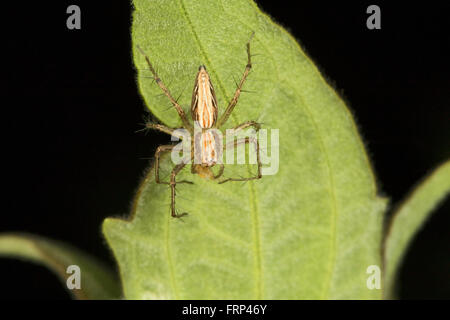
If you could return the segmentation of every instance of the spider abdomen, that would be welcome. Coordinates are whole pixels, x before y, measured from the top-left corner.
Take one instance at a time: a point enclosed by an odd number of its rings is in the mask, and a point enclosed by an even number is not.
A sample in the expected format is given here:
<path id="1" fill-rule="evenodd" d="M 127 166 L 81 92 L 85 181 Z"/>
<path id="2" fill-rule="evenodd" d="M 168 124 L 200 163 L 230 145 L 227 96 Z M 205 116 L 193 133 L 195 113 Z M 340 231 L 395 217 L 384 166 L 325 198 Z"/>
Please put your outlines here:
<path id="1" fill-rule="evenodd" d="M 200 139 L 201 157 L 201 165 L 203 166 L 210 167 L 214 166 L 217 162 L 216 141 L 213 133 L 209 131 L 205 132 L 202 132 L 201 135 Z"/>

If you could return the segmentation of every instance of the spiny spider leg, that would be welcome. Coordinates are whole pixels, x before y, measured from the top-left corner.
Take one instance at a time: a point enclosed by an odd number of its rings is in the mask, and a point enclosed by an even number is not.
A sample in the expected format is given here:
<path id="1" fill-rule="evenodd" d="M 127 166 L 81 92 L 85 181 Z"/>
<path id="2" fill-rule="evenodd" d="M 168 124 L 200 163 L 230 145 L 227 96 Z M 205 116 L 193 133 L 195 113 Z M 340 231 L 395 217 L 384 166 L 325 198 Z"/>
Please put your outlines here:
<path id="1" fill-rule="evenodd" d="M 233 147 L 235 148 L 239 145 L 243 143 L 247 144 L 251 142 L 255 143 L 256 147 L 257 157 L 258 172 L 256 176 L 247 178 L 228 178 L 217 183 L 222 184 L 229 181 L 247 181 L 259 179 L 262 177 L 262 164 L 260 158 L 259 142 L 258 139 L 255 139 L 247 137 L 245 139 L 241 139 L 236 141 L 233 141 Z M 230 146 L 225 146 L 226 149 Z"/>
<path id="2" fill-rule="evenodd" d="M 179 138 L 181 140 L 183 139 L 183 135 L 180 134 L 176 135 L 175 132 L 176 129 L 165 126 L 161 124 L 151 122 L 147 122 L 146 124 L 145 122 L 145 128 L 148 129 L 154 129 Z"/>
<path id="3" fill-rule="evenodd" d="M 166 184 L 170 185 L 171 183 L 172 182 L 168 182 L 160 181 L 159 174 L 159 167 L 160 157 L 161 153 L 172 150 L 176 146 L 172 145 L 162 145 L 157 148 L 157 149 L 155 153 L 155 179 L 156 183 L 161 184 Z M 176 182 L 179 183 L 184 183 L 193 184 L 193 182 L 184 180 Z M 185 163 L 183 166 L 184 167 Z"/>
<path id="4" fill-rule="evenodd" d="M 233 128 L 235 134 L 238 132 L 251 126 L 253 126 L 257 132 L 259 131 L 261 127 L 260 123 L 259 123 L 255 121 L 247 121 Z M 214 179 L 216 179 L 223 175 L 224 170 L 224 166 L 222 163 L 220 169 L 216 176 L 214 176 Z M 236 144 L 233 144 L 233 147 L 236 147 Z M 226 149 L 226 145 L 225 148 L 223 149 Z"/>
<path id="5" fill-rule="evenodd" d="M 247 121 L 233 128 L 234 132 L 235 133 L 236 133 L 251 126 L 253 126 L 257 132 L 258 131 L 259 131 L 261 127 L 261 124 L 255 121 Z"/>
<path id="6" fill-rule="evenodd" d="M 172 171 L 170 179 L 171 195 L 171 216 L 175 218 L 180 218 L 185 215 L 187 215 L 187 213 L 177 214 L 175 208 L 175 200 L 176 192 L 175 188 L 177 183 L 188 182 L 186 181 L 176 181 L 176 176 L 183 168 L 187 164 L 183 162 L 177 165 L 176 165 Z"/>
<path id="7" fill-rule="evenodd" d="M 177 111 L 183 123 L 184 127 L 190 131 L 191 133 L 193 132 L 193 128 L 189 121 L 188 120 L 186 115 L 184 111 L 178 103 L 172 96 L 170 92 L 159 77 L 156 72 L 148 57 L 142 49 L 138 46 L 137 45 L 138 50 L 143 54 L 151 72 L 153 74 L 155 81 L 169 99 Z"/>
<path id="8" fill-rule="evenodd" d="M 222 162 L 220 165 L 219 173 L 218 171 L 217 175 L 214 176 L 214 179 L 217 179 L 223 175 L 224 169 L 224 165 Z"/>
<path id="9" fill-rule="evenodd" d="M 242 87 L 252 67 L 250 49 L 250 42 L 254 35 L 254 31 L 251 35 L 249 40 L 246 45 L 247 49 L 247 51 L 248 61 L 242 77 L 237 87 L 233 97 L 223 114 L 218 121 L 216 127 L 219 128 L 227 121 L 229 117 L 237 103 L 241 92 L 242 91 Z"/>

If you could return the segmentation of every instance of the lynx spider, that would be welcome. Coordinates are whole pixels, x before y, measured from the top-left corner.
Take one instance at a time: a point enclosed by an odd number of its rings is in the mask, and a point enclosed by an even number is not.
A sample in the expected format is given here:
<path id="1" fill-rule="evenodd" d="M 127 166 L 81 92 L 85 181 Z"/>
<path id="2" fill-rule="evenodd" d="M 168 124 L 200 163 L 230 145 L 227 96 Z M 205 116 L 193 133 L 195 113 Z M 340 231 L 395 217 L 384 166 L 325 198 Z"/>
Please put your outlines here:
<path id="1" fill-rule="evenodd" d="M 254 35 L 254 32 L 246 44 L 248 61 L 241 79 L 237 86 L 233 97 L 226 109 L 219 119 L 217 101 L 210 77 L 204 65 L 200 66 L 196 77 L 192 96 L 191 109 L 191 115 L 194 122 L 195 120 L 202 130 L 201 137 L 201 164 L 194 164 L 194 145 L 191 146 L 191 160 L 192 164 L 191 173 L 200 175 L 201 177 L 215 180 L 221 177 L 224 171 L 224 164 L 220 162 L 220 168 L 218 173 L 214 175 L 211 168 L 218 163 L 215 139 L 213 135 L 205 131 L 211 128 L 220 129 L 226 122 L 237 104 L 244 83 L 252 67 L 250 49 L 250 42 Z M 193 184 L 193 182 L 184 180 L 178 181 L 176 179 L 177 174 L 188 164 L 184 161 L 174 166 L 170 176 L 170 182 L 161 181 L 159 177 L 159 164 L 161 153 L 174 150 L 175 145 L 160 145 L 155 152 L 155 179 L 156 183 L 170 185 L 171 191 L 171 216 L 179 218 L 188 213 L 177 214 L 175 207 L 175 202 L 176 192 L 175 188 L 176 184 L 184 183 Z M 150 60 L 143 50 L 138 46 L 139 51 L 143 54 L 155 81 L 170 101 L 175 108 L 182 121 L 184 128 L 189 131 L 192 138 L 194 130 L 184 111 L 178 103 L 173 97 L 156 72 Z M 260 158 L 259 142 L 257 138 L 246 137 L 232 142 L 234 148 L 241 144 L 255 143 L 256 149 L 258 172 L 256 176 L 245 178 L 228 178 L 217 183 L 221 184 L 230 181 L 246 181 L 258 179 L 262 177 L 262 166 Z M 152 122 L 146 122 L 145 128 L 158 130 L 172 135 L 176 129 Z M 260 124 L 255 121 L 247 121 L 233 128 L 235 133 L 252 126 L 257 132 L 260 128 Z M 224 149 L 228 148 L 225 144 Z"/>

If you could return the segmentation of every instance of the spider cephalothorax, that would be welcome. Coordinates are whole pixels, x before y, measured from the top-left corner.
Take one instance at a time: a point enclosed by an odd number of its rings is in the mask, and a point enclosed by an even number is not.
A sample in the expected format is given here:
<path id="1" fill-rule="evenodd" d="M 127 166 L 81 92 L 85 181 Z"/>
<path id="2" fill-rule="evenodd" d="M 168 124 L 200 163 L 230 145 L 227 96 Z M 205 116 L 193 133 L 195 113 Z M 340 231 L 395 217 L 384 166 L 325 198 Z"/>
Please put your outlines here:
<path id="1" fill-rule="evenodd" d="M 186 160 L 176 164 L 171 173 L 169 182 L 159 181 L 159 160 L 162 152 L 174 150 L 175 145 L 164 145 L 157 148 L 155 155 L 155 183 L 171 185 L 171 215 L 176 218 L 186 214 L 177 214 L 175 207 L 175 186 L 179 183 L 193 183 L 189 181 L 176 181 L 176 175 L 190 162 L 192 163 L 191 172 L 204 178 L 217 179 L 223 175 L 224 165 L 219 162 L 219 156 L 223 153 L 222 146 L 212 129 L 219 129 L 225 124 L 237 103 L 244 83 L 251 69 L 250 41 L 253 35 L 247 43 L 247 53 L 248 61 L 245 70 L 232 99 L 220 118 L 218 118 L 218 107 L 215 92 L 209 75 L 204 65 L 200 66 L 196 77 L 192 96 L 191 109 L 191 115 L 196 128 L 200 128 L 200 133 L 196 134 L 193 126 L 189 121 L 184 111 L 178 103 L 172 96 L 167 88 L 157 74 L 149 59 L 142 50 L 138 48 L 144 56 L 155 81 L 169 99 L 177 111 L 183 123 L 183 127 L 187 130 L 192 137 L 190 157 Z M 258 171 L 256 176 L 245 178 L 229 178 L 219 181 L 220 184 L 230 181 L 246 181 L 262 178 L 261 165 L 258 139 L 244 138 L 233 142 L 229 147 L 235 147 L 239 144 L 255 143 L 256 148 Z M 148 122 L 145 127 L 155 129 L 173 135 L 176 129 L 159 124 Z M 249 127 L 259 130 L 260 126 L 256 121 L 247 121 L 233 128 L 234 133 Z M 215 176 L 211 169 L 216 164 L 220 165 L 219 171 Z"/>

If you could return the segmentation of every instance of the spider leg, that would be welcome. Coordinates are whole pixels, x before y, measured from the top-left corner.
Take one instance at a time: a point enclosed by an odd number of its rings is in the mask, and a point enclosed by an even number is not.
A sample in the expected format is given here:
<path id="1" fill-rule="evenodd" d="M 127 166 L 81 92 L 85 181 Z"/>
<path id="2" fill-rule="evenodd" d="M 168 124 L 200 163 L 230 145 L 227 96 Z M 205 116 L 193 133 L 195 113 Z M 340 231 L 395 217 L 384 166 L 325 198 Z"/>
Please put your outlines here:
<path id="1" fill-rule="evenodd" d="M 242 130 L 251 126 L 253 126 L 257 132 L 259 130 L 261 126 L 258 122 L 254 121 L 247 121 L 233 128 L 234 132 L 235 133 L 236 133 Z M 222 163 L 220 169 L 216 176 L 214 176 L 214 179 L 216 179 L 222 176 L 224 171 L 224 166 Z M 233 144 L 233 147 L 235 147 L 235 144 Z M 258 154 L 259 156 L 259 151 Z"/>
<path id="2" fill-rule="evenodd" d="M 217 175 L 214 176 L 214 179 L 217 179 L 223 175 L 224 169 L 224 165 L 222 162 L 220 165 L 219 173 L 218 171 Z"/>
<path id="3" fill-rule="evenodd" d="M 160 131 L 166 133 L 170 135 L 174 135 L 174 132 L 176 129 L 165 126 L 161 124 L 151 122 L 147 122 L 146 124 L 145 122 L 145 129 L 152 129 Z M 176 135 L 178 138 L 182 140 L 184 136 L 180 135 Z"/>
<path id="4" fill-rule="evenodd" d="M 235 133 L 236 133 L 242 130 L 252 126 L 253 127 L 254 127 L 256 131 L 259 131 L 261 127 L 261 124 L 255 121 L 247 121 L 233 128 L 234 132 Z"/>
<path id="5" fill-rule="evenodd" d="M 248 59 L 243 75 L 237 87 L 233 97 L 223 114 L 220 118 L 217 123 L 217 127 L 219 128 L 227 121 L 238 101 L 244 83 L 252 67 L 251 57 L 250 50 L 250 42 L 254 35 L 254 31 L 251 35 L 249 40 L 246 45 L 247 49 L 247 53 Z"/>
<path id="6" fill-rule="evenodd" d="M 175 166 L 173 170 L 172 171 L 170 179 L 171 195 L 171 216 L 175 218 L 180 218 L 183 216 L 187 215 L 187 213 L 183 213 L 179 214 L 176 213 L 175 204 L 176 191 L 175 188 L 177 183 L 180 183 L 184 181 L 176 181 L 176 176 L 183 168 L 187 164 L 183 162 Z"/>
<path id="7" fill-rule="evenodd" d="M 254 143 L 256 147 L 257 157 L 258 172 L 256 176 L 245 178 L 228 178 L 219 182 L 219 184 L 222 184 L 229 181 L 247 181 L 259 179 L 262 177 L 262 164 L 260 158 L 260 156 L 259 143 L 257 139 L 246 137 L 245 139 L 241 139 L 236 141 L 233 141 L 233 147 L 236 148 L 239 144 L 246 143 L 244 144 L 250 143 Z"/>
<path id="8" fill-rule="evenodd" d="M 166 184 L 170 185 L 171 184 L 170 182 L 160 181 L 159 172 L 159 165 L 161 153 L 172 150 L 175 146 L 173 145 L 162 145 L 157 148 L 157 149 L 155 153 L 155 180 L 157 184 Z M 176 182 L 179 183 L 186 183 L 193 184 L 193 182 L 184 180 Z"/>
<path id="9" fill-rule="evenodd" d="M 183 123 L 184 127 L 190 131 L 192 133 L 193 129 L 192 126 L 188 120 L 186 115 L 184 111 L 178 103 L 173 97 L 168 89 L 164 84 L 162 80 L 159 77 L 150 61 L 150 60 L 143 50 L 138 46 L 137 45 L 138 50 L 143 54 L 148 65 L 149 69 L 153 75 L 155 81 L 164 93 L 169 99 L 177 111 Z"/>

